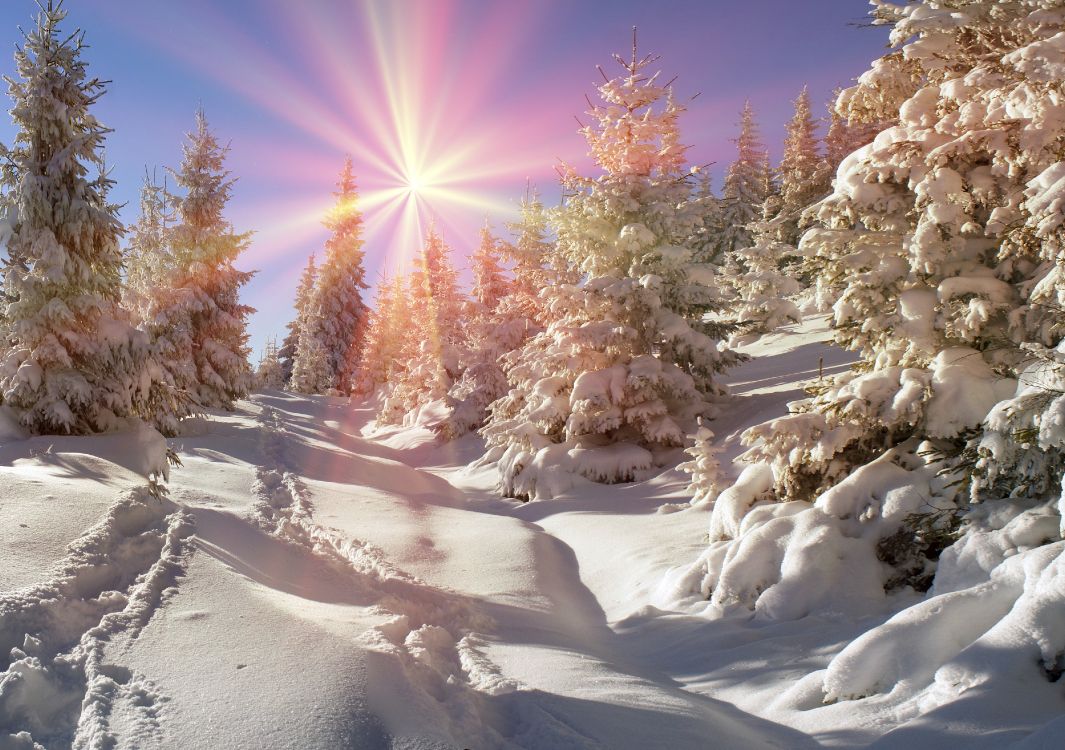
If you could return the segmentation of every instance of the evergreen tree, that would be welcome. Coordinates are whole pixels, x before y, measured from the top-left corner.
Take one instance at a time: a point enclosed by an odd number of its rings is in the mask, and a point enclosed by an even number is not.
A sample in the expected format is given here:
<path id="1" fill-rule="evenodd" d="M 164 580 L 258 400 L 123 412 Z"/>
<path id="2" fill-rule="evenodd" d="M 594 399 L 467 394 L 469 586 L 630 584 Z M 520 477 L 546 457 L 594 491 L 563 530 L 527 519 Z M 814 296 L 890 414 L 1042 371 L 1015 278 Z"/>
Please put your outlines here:
<path id="1" fill-rule="evenodd" d="M 716 340 L 723 328 L 704 320 L 716 294 L 703 283 L 705 266 L 693 263 L 687 242 L 701 221 L 703 208 L 693 198 L 676 121 L 683 110 L 673 99 L 671 90 L 643 72 L 658 58 L 637 56 L 634 45 L 632 60 L 618 59 L 626 73 L 599 86 L 605 103 L 590 110 L 597 123 L 581 128 L 604 175 L 592 180 L 568 170 L 564 177 L 565 205 L 553 215 L 557 257 L 586 277 L 579 284 L 561 283 L 546 289 L 547 328 L 504 359 L 511 390 L 491 406 L 491 416 L 483 431 L 491 450 L 485 460 L 498 462 L 503 493 L 524 498 L 547 496 L 563 488 L 566 474 L 577 473 L 596 481 L 627 481 L 654 463 L 653 451 L 684 443 L 684 422 L 712 409 L 706 398 L 721 391 L 712 381 L 715 373 L 735 360 Z"/>
<path id="2" fill-rule="evenodd" d="M 3 149 L 3 211 L 10 225 L 3 291 L 8 302 L 0 331 L 0 397 L 26 427 L 35 432 L 84 433 L 112 429 L 122 417 L 152 416 L 154 369 L 147 337 L 132 326 L 127 312 L 120 308 L 122 257 L 118 242 L 123 230 L 107 194 L 112 182 L 104 173 L 103 142 L 108 131 L 90 111 L 105 91 L 103 81 L 88 76 L 82 32 L 65 35 L 58 30 L 66 12 L 50 1 L 41 10 L 22 47 L 16 50 L 17 78 L 7 78 L 16 133 L 13 147 Z M 90 169 L 98 169 L 99 175 L 90 179 Z"/>
<path id="3" fill-rule="evenodd" d="M 267 343 L 257 368 L 256 373 L 257 388 L 261 390 L 274 390 L 282 388 L 284 384 L 281 366 L 278 356 L 278 348 L 275 339 L 270 339 Z"/>
<path id="4" fill-rule="evenodd" d="M 898 122 L 843 160 L 832 195 L 818 206 L 817 225 L 806 232 L 801 243 L 823 273 L 843 290 L 833 308 L 837 342 L 862 354 L 862 366 L 821 386 L 794 414 L 748 431 L 749 457 L 772 465 L 778 497 L 807 499 L 892 448 L 897 462 L 917 464 L 932 453 L 964 480 L 971 475 L 974 500 L 1010 496 L 1058 502 L 1065 446 L 1060 393 L 1054 391 L 1064 325 L 1065 277 L 1062 237 L 1065 170 L 1060 160 L 1065 123 L 1055 112 L 1059 84 L 1051 44 L 1065 18 L 1052 23 L 1035 11 L 1043 5 L 1029 0 L 993 4 L 965 3 L 966 23 L 960 26 L 933 1 L 877 8 L 881 18 L 894 24 L 892 41 L 897 47 L 839 97 L 840 114 L 853 122 Z M 930 501 L 942 509 L 965 501 L 951 485 Z"/>
<path id="5" fill-rule="evenodd" d="M 130 311 L 138 325 L 146 325 L 157 287 L 165 280 L 172 270 L 172 261 L 166 231 L 169 218 L 164 187 L 158 184 L 154 178 L 146 172 L 140 195 L 140 214 L 136 223 L 131 227 L 126 260 L 126 281 L 123 291 L 123 305 Z"/>
<path id="6" fill-rule="evenodd" d="M 325 224 L 331 234 L 326 243 L 325 257 L 321 266 L 315 291 L 315 305 L 320 309 L 319 330 L 315 333 L 325 351 L 331 386 L 343 393 L 350 393 L 352 380 L 356 367 L 361 338 L 365 332 L 367 309 L 361 293 L 367 288 L 363 263 L 362 217 L 357 205 L 357 193 L 351 158 L 347 157 L 337 185 L 336 204 L 326 219 Z"/>
<path id="7" fill-rule="evenodd" d="M 293 391 L 309 394 L 324 394 L 333 388 L 334 380 L 328 350 L 324 344 L 321 335 L 324 326 L 321 308 L 313 295 L 312 300 L 299 319 L 299 331 L 290 385 Z"/>
<path id="8" fill-rule="evenodd" d="M 517 304 L 504 307 L 503 303 L 511 294 L 513 285 L 503 273 L 500 255 L 502 248 L 486 223 L 477 249 L 470 258 L 473 281 L 471 299 L 467 302 L 464 349 L 460 365 L 461 375 L 449 390 L 446 400 L 447 416 L 433 427 L 436 432 L 449 440 L 483 426 L 488 405 L 507 391 L 507 380 L 499 360 L 502 355 L 516 348 L 526 336 L 528 321 L 517 311 Z"/>
<path id="9" fill-rule="evenodd" d="M 715 443 L 714 434 L 700 419 L 693 443 L 685 452 L 692 457 L 691 460 L 680 464 L 677 468 L 691 475 L 691 481 L 687 489 L 692 495 L 692 503 L 710 502 L 714 501 L 727 484 L 718 456 L 724 449 Z"/>
<path id="10" fill-rule="evenodd" d="M 318 275 L 314 254 L 312 253 L 302 274 L 297 290 L 294 304 L 295 318 L 286 325 L 288 332 L 282 342 L 278 355 L 282 370 L 283 383 L 288 384 L 291 379 L 298 348 L 298 342 L 303 318 L 310 306 Z"/>
<path id="11" fill-rule="evenodd" d="M 408 303 L 409 296 L 406 279 L 397 276 L 390 279 L 382 279 L 377 286 L 374 306 L 369 312 L 366 333 L 362 341 L 353 387 L 353 395 L 370 398 L 382 387 L 394 380 L 400 369 L 400 360 L 405 342 L 409 335 L 411 318 Z"/>
<path id="12" fill-rule="evenodd" d="M 175 387 L 189 392 L 198 408 L 233 408 L 234 400 L 245 396 L 252 384 L 246 319 L 253 309 L 239 302 L 239 290 L 255 273 L 238 270 L 233 264 L 249 244 L 250 233 L 237 234 L 223 215 L 234 183 L 223 165 L 229 147 L 222 147 L 209 129 L 203 110 L 197 113 L 195 131 L 188 134 L 180 169 L 171 171 L 184 195 L 174 199 L 178 223 L 168 232 L 174 267 L 167 289 L 160 292 L 151 318 L 154 337 Z"/>
<path id="13" fill-rule="evenodd" d="M 733 266 L 733 251 L 752 245 L 752 235 L 747 226 L 760 217 L 762 208 L 770 192 L 771 180 L 767 151 L 761 141 L 752 105 L 747 100 L 741 114 L 739 135 L 734 141 L 737 147 L 737 159 L 729 166 L 725 178 L 722 203 L 722 249 L 727 265 Z"/>
<path id="14" fill-rule="evenodd" d="M 420 254 L 416 258 L 409 282 L 410 310 L 409 334 L 404 339 L 404 347 L 400 357 L 403 367 L 390 381 L 388 393 L 379 415 L 379 420 L 386 423 L 398 423 L 408 419 L 418 419 L 418 408 L 442 400 L 461 373 L 461 358 L 463 297 L 458 286 L 458 275 L 450 260 L 450 249 L 434 227 L 429 227 Z"/>
<path id="15" fill-rule="evenodd" d="M 797 241 L 799 214 L 807 207 L 827 194 L 830 189 L 830 180 L 824 160 L 820 153 L 820 145 L 817 133 L 818 124 L 811 111 L 808 89 L 804 87 L 795 102 L 795 110 L 792 120 L 787 124 L 782 161 L 779 168 L 781 201 L 780 212 L 790 226 L 777 237 L 780 241 L 793 244 Z"/>

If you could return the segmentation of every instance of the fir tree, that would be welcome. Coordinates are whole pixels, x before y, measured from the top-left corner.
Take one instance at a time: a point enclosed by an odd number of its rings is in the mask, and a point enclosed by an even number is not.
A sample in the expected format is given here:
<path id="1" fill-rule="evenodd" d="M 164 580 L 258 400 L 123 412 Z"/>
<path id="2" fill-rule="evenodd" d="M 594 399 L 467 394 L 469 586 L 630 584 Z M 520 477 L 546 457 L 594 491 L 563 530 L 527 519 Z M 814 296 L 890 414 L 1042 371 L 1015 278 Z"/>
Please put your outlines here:
<path id="1" fill-rule="evenodd" d="M 311 303 L 318 274 L 313 252 L 308 258 L 307 264 L 301 276 L 294 303 L 295 315 L 294 319 L 286 325 L 288 331 L 278 352 L 279 360 L 281 364 L 283 381 L 287 385 L 290 381 L 297 353 L 302 320 Z"/>
<path id="2" fill-rule="evenodd" d="M 261 390 L 274 390 L 282 388 L 284 384 L 281 366 L 278 356 L 278 347 L 275 339 L 271 339 L 267 342 L 256 371 L 257 388 Z"/>
<path id="3" fill-rule="evenodd" d="M 797 227 L 799 215 L 803 210 L 829 192 L 830 180 L 824 161 L 820 153 L 820 145 L 817 133 L 818 124 L 811 111 L 808 89 L 804 87 L 794 104 L 795 110 L 792 120 L 787 124 L 782 161 L 779 168 L 781 205 L 779 212 L 794 229 L 790 227 L 777 238 L 781 241 L 791 244 L 797 241 Z"/>
<path id="4" fill-rule="evenodd" d="M 416 418 L 418 408 L 443 399 L 461 372 L 461 354 L 463 298 L 458 288 L 458 275 L 450 260 L 450 249 L 434 227 L 430 226 L 410 276 L 409 285 L 411 318 L 401 357 L 403 368 L 390 380 L 388 393 L 378 418 L 383 422 L 399 423 L 408 418 Z"/>
<path id="5" fill-rule="evenodd" d="M 1061 208 L 1065 170 L 1060 161 L 1065 122 L 1053 113 L 1058 83 L 1047 56 L 1062 20 L 1049 25 L 1035 12 L 1040 3 L 1021 0 L 998 4 L 967 3 L 963 27 L 931 1 L 877 8 L 881 18 L 894 24 L 892 43 L 901 48 L 888 54 L 838 98 L 840 114 L 853 123 L 897 121 L 842 161 L 832 194 L 817 207 L 817 225 L 806 232 L 800 245 L 841 293 L 833 308 L 837 342 L 862 354 L 862 366 L 819 387 L 814 398 L 795 405 L 797 413 L 748 431 L 749 459 L 771 463 L 779 497 L 808 499 L 890 448 L 901 462 L 921 463 L 921 457 L 934 454 L 971 483 L 976 500 L 1010 495 L 1057 502 L 1065 441 L 1061 417 L 1063 402 L 1053 391 L 1056 352 L 1065 333 L 1060 309 L 1065 296 Z M 942 509 L 963 501 L 954 485 L 932 500 Z M 1006 111 L 999 102 L 1025 102 Z M 1049 374 L 1032 376 L 1038 366 Z"/>
<path id="6" fill-rule="evenodd" d="M 229 147 L 222 147 L 209 129 L 203 110 L 197 113 L 195 131 L 188 134 L 181 165 L 172 175 L 185 194 L 174 199 L 178 222 L 169 233 L 174 269 L 167 294 L 161 295 L 160 306 L 152 317 L 157 341 L 161 343 L 175 385 L 191 393 L 198 407 L 232 409 L 235 400 L 244 396 L 252 384 L 246 319 L 253 309 L 239 302 L 239 290 L 255 273 L 238 270 L 233 264 L 249 244 L 250 233 L 237 234 L 223 215 L 234 183 L 223 165 Z"/>
<path id="7" fill-rule="evenodd" d="M 312 296 L 312 302 L 300 318 L 299 332 L 290 384 L 293 391 L 309 394 L 318 394 L 325 393 L 332 389 L 334 381 L 328 350 L 322 341 L 323 315 L 320 306 L 315 304 Z"/>
<path id="8" fill-rule="evenodd" d="M 8 302 L 0 335 L 0 397 L 26 427 L 35 432 L 86 433 L 114 428 L 121 417 L 153 415 L 153 369 L 147 337 L 133 328 L 128 315 L 120 306 L 122 257 L 118 242 L 123 230 L 107 194 L 112 183 L 104 171 L 102 148 L 107 131 L 90 111 L 105 90 L 101 80 L 89 77 L 83 56 L 84 34 L 62 35 L 58 29 L 66 11 L 49 1 L 41 10 L 22 47 L 16 50 L 17 78 L 7 78 L 17 132 L 13 147 L 3 149 L 3 211 L 11 225 L 3 289 Z"/>
<path id="9" fill-rule="evenodd" d="M 737 148 L 737 159 L 729 166 L 725 178 L 722 203 L 722 222 L 723 226 L 722 251 L 729 266 L 734 250 L 752 245 L 752 235 L 747 226 L 760 217 L 762 208 L 770 192 L 771 176 L 768 167 L 768 154 L 761 141 L 752 105 L 747 100 L 741 113 L 740 132 L 734 142 Z"/>
<path id="10" fill-rule="evenodd" d="M 691 460 L 680 464 L 677 468 L 691 475 L 691 481 L 687 489 L 692 495 L 692 503 L 710 502 L 714 501 L 727 484 L 718 456 L 724 449 L 715 443 L 714 434 L 700 419 L 693 443 L 685 452 L 692 457 Z"/>
<path id="11" fill-rule="evenodd" d="M 126 260 L 126 281 L 123 292 L 123 305 L 130 311 L 138 325 L 147 325 L 156 289 L 172 271 L 172 259 L 166 234 L 169 217 L 166 201 L 165 188 L 146 172 L 140 195 L 140 214 L 136 223 L 131 227 Z"/>
<path id="12" fill-rule="evenodd" d="M 446 400 L 448 415 L 433 427 L 436 432 L 447 439 L 458 437 L 482 426 L 486 416 L 488 405 L 507 391 L 507 380 L 499 360 L 502 355 L 516 348 L 526 336 L 528 322 L 517 310 L 517 305 L 504 306 L 504 302 L 511 294 L 514 285 L 505 277 L 502 269 L 499 243 L 486 223 L 477 249 L 470 258 L 473 285 L 465 316 L 463 355 L 460 364 L 461 376 L 449 390 Z"/>
<path id="13" fill-rule="evenodd" d="M 337 185 L 336 204 L 324 222 L 331 234 L 326 243 L 325 257 L 321 266 L 315 291 L 315 305 L 320 309 L 319 328 L 315 333 L 325 351 L 331 386 L 343 393 L 350 393 L 352 380 L 356 367 L 361 338 L 365 332 L 367 309 L 361 293 L 367 288 L 363 263 L 362 217 L 357 205 L 357 192 L 351 159 L 347 157 Z"/>
<path id="14" fill-rule="evenodd" d="M 403 277 L 397 276 L 390 279 L 383 279 L 378 283 L 374 306 L 369 312 L 366 333 L 362 341 L 353 387 L 353 395 L 370 398 L 381 388 L 395 379 L 400 367 L 400 358 L 410 329 L 409 298 L 406 281 Z"/>
<path id="15" fill-rule="evenodd" d="M 578 473 L 596 481 L 621 482 L 652 466 L 657 449 L 683 444 L 686 421 L 711 410 L 707 397 L 720 391 L 712 376 L 736 358 L 719 347 L 720 327 L 704 320 L 717 294 L 703 283 L 707 268 L 692 261 L 687 242 L 701 221 L 702 207 L 694 200 L 683 162 L 686 147 L 680 143 L 677 119 L 683 110 L 665 87 L 644 72 L 658 58 L 637 56 L 634 45 L 632 60 L 618 59 L 626 73 L 599 86 L 605 103 L 590 110 L 596 124 L 581 128 L 604 175 L 592 180 L 568 170 L 564 177 L 565 204 L 553 217 L 559 259 L 586 277 L 579 284 L 561 283 L 546 289 L 547 328 L 505 359 L 511 391 L 491 406 L 491 418 L 483 430 L 491 450 L 485 460 L 498 462 L 503 493 L 524 498 L 548 496 L 561 488 L 567 474 Z"/>

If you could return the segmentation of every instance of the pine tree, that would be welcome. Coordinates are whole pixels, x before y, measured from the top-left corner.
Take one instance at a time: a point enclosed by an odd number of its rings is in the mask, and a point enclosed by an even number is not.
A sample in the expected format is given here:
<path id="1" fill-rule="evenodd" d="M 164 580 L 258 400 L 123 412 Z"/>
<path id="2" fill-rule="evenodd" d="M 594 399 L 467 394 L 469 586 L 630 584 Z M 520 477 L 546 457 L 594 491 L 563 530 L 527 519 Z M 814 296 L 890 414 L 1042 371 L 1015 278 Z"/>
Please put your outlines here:
<path id="1" fill-rule="evenodd" d="M 136 223 L 131 227 L 126 260 L 126 281 L 123 291 L 123 306 L 132 313 L 135 323 L 142 326 L 147 323 L 156 289 L 172 271 L 172 258 L 166 233 L 169 217 L 164 187 L 146 172 L 140 195 L 140 214 Z"/>
<path id="2" fill-rule="evenodd" d="M 733 251 L 752 245 L 752 235 L 747 226 L 760 217 L 762 208 L 770 192 L 771 176 L 768 167 L 768 154 L 760 138 L 752 104 L 747 100 L 741 114 L 739 135 L 734 141 L 737 147 L 737 159 L 729 166 L 725 178 L 722 203 L 722 220 L 723 226 L 722 249 L 727 263 L 731 268 Z"/>
<path id="3" fill-rule="evenodd" d="M 328 350 L 322 340 L 321 332 L 324 328 L 322 309 L 313 300 L 300 318 L 299 332 L 290 384 L 293 391 L 309 394 L 322 394 L 332 389 L 334 382 Z"/>
<path id="4" fill-rule="evenodd" d="M 236 269 L 234 263 L 248 245 L 251 233 L 236 234 L 223 213 L 235 182 L 223 166 L 229 148 L 221 146 L 209 129 L 202 109 L 196 116 L 196 130 L 187 136 L 181 168 L 171 172 L 184 194 L 174 200 L 179 222 L 170 232 L 175 271 L 165 320 L 156 320 L 156 325 L 181 331 L 178 338 L 167 345 L 173 357 L 185 357 L 185 362 L 167 361 L 177 366 L 174 382 L 190 391 L 199 407 L 232 409 L 235 400 L 244 396 L 252 384 L 246 318 L 254 309 L 239 302 L 239 290 L 255 273 Z"/>
<path id="5" fill-rule="evenodd" d="M 1060 28 L 1034 12 L 1041 4 L 1019 0 L 998 4 L 965 4 L 966 23 L 960 26 L 933 1 L 877 8 L 882 18 L 894 24 L 891 41 L 901 49 L 888 54 L 838 98 L 840 113 L 852 123 L 897 121 L 842 162 L 832 195 L 818 206 L 817 225 L 806 232 L 801 244 L 841 293 L 833 308 L 837 342 L 862 354 L 861 367 L 820 386 L 814 398 L 796 405 L 797 413 L 748 431 L 748 459 L 767 461 L 773 468 L 778 498 L 809 498 L 891 448 L 898 462 L 920 464 L 922 456 L 934 454 L 964 478 L 973 474 L 972 491 L 976 500 L 1009 495 L 1058 502 L 1065 442 L 1061 416 L 1065 403 L 1054 390 L 1057 352 L 1065 332 L 1061 310 L 1065 295 L 1062 200 L 1065 170 L 1060 161 L 1065 122 L 1052 113 L 1059 94 L 1048 41 Z M 933 499 L 940 509 L 962 501 L 954 487 Z M 1018 101 L 1017 107 L 1002 109 L 1003 101 Z"/>
<path id="6" fill-rule="evenodd" d="M 712 376 L 736 358 L 719 347 L 720 326 L 704 321 L 716 294 L 703 283 L 705 267 L 692 262 L 687 242 L 701 221 L 703 207 L 694 199 L 683 162 L 686 147 L 680 143 L 677 121 L 683 109 L 674 100 L 671 91 L 643 73 L 657 58 L 636 56 L 635 43 L 631 60 L 618 59 L 626 71 L 598 88 L 605 103 L 590 110 L 596 122 L 581 129 L 603 174 L 594 180 L 567 170 L 564 177 L 565 205 L 553 215 L 557 258 L 586 277 L 577 284 L 561 282 L 546 289 L 547 329 L 504 360 L 511 391 L 492 405 L 490 419 L 483 431 L 491 450 L 485 460 L 498 462 L 504 494 L 525 498 L 548 496 L 564 488 L 565 477 L 576 473 L 597 481 L 626 481 L 654 465 L 654 451 L 684 443 L 684 422 L 711 410 L 707 397 L 720 391 Z"/>
<path id="7" fill-rule="evenodd" d="M 804 87 L 795 101 L 795 110 L 792 120 L 787 124 L 782 161 L 779 168 L 781 204 L 779 212 L 791 226 L 777 238 L 781 241 L 791 244 L 797 241 L 799 214 L 811 204 L 825 196 L 830 191 L 830 180 L 824 160 L 820 153 L 820 145 L 817 133 L 818 124 L 811 111 L 808 89 Z"/>
<path id="8" fill-rule="evenodd" d="M 679 464 L 677 468 L 691 475 L 691 481 L 687 489 L 692 495 L 692 504 L 714 501 L 727 484 L 718 456 L 724 450 L 714 440 L 714 434 L 700 419 L 692 446 L 684 450 L 692 460 Z"/>
<path id="9" fill-rule="evenodd" d="M 290 381 L 298 348 L 298 341 L 303 317 L 309 308 L 317 280 L 318 272 L 315 262 L 315 255 L 312 253 L 302 274 L 297 290 L 294 304 L 295 318 L 286 325 L 288 331 L 278 352 L 279 360 L 281 364 L 283 381 L 287 385 Z"/>
<path id="10" fill-rule="evenodd" d="M 351 383 L 356 367 L 361 338 L 365 333 L 367 309 L 361 293 L 367 288 L 363 263 L 362 217 L 357 205 L 357 193 L 351 158 L 347 157 L 337 185 L 336 204 L 324 222 L 331 234 L 326 243 L 325 257 L 321 266 L 315 292 L 315 305 L 321 309 L 320 329 L 315 333 L 325 351 L 332 387 L 345 394 L 351 391 Z"/>
<path id="11" fill-rule="evenodd" d="M 463 351 L 460 365 L 461 375 L 449 390 L 446 401 L 448 415 L 432 428 L 445 439 L 456 438 L 482 426 L 486 417 L 488 405 L 507 391 L 507 380 L 499 360 L 502 355 L 514 349 L 524 340 L 529 322 L 517 310 L 517 305 L 504 306 L 504 302 L 510 296 L 514 286 L 504 275 L 500 258 L 501 246 L 486 223 L 477 249 L 470 258 L 473 284 L 465 315 Z"/>
<path id="12" fill-rule="evenodd" d="M 107 194 L 113 182 L 106 176 L 102 152 L 107 131 L 90 111 L 105 91 L 103 81 L 88 76 L 82 32 L 64 36 L 58 28 L 66 12 L 50 1 L 43 6 L 22 47 L 16 50 L 17 78 L 7 78 L 17 132 L 13 147 L 3 149 L 3 211 L 10 225 L 3 291 L 8 301 L 0 334 L 0 399 L 33 432 L 85 433 L 113 429 L 124 416 L 152 416 L 154 378 L 148 338 L 132 326 L 127 312 L 120 308 L 122 257 L 118 242 L 123 230 Z M 100 174 L 89 179 L 92 168 Z"/>
<path id="13" fill-rule="evenodd" d="M 369 311 L 366 334 L 363 338 L 353 385 L 353 394 L 362 397 L 372 397 L 381 388 L 395 379 L 401 365 L 400 360 L 410 329 L 411 318 L 408 303 L 409 296 L 406 279 L 399 275 L 389 279 L 382 279 L 378 284 L 373 308 Z"/>
<path id="14" fill-rule="evenodd" d="M 418 408 L 442 400 L 461 373 L 461 350 L 463 297 L 458 286 L 458 275 L 450 260 L 450 249 L 433 225 L 429 227 L 420 254 L 416 258 L 409 282 L 411 322 L 401 357 L 403 368 L 390 381 L 388 394 L 378 417 L 384 423 L 398 423 L 408 419 L 418 419 Z"/>
<path id="15" fill-rule="evenodd" d="M 284 384 L 281 366 L 278 356 L 278 347 L 275 339 L 270 339 L 266 344 L 256 371 L 257 389 L 262 390 L 274 390 L 282 388 Z"/>

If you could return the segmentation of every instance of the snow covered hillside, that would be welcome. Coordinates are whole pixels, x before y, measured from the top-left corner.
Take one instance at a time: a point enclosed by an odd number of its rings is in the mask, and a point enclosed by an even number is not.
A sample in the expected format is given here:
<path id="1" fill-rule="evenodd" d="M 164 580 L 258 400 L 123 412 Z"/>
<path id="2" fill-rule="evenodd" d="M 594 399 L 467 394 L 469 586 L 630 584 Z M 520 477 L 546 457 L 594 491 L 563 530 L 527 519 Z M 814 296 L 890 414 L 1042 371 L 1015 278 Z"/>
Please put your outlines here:
<path id="1" fill-rule="evenodd" d="M 466 466 L 483 450 L 476 436 L 441 444 L 426 430 L 390 427 L 373 432 L 368 409 L 336 399 L 269 391 L 241 402 L 237 412 L 195 422 L 171 443 L 183 463 L 172 471 L 168 499 L 151 496 L 144 477 L 154 466 L 129 457 L 161 453 L 161 445 L 144 446 L 145 431 L 76 438 L 0 437 L 0 588 L 0 748 L 373 748 L 398 747 L 543 748 L 862 747 L 1055 747 L 1065 702 L 1054 677 L 1012 653 L 1023 641 L 1027 618 L 1044 618 L 1054 564 L 1035 582 L 1024 583 L 1031 554 L 1009 555 L 1002 534 L 958 552 L 952 591 L 888 596 L 871 612 L 821 611 L 784 620 L 739 607 L 727 612 L 681 586 L 706 548 L 709 506 L 687 504 L 686 475 L 672 470 L 640 483 L 606 486 L 589 482 L 558 498 L 523 504 L 496 497 L 492 472 Z M 746 350 L 757 357 L 732 373 L 735 399 L 711 425 L 733 458 L 742 428 L 782 414 L 804 381 L 843 370 L 851 357 L 828 344 L 823 318 L 770 335 Z M 787 544 L 767 533 L 763 542 L 747 540 L 765 558 Z M 1017 552 L 1039 524 L 1029 525 L 1009 537 Z M 995 566 L 987 550 L 1009 559 Z M 1035 550 L 1052 557 L 1060 544 Z M 822 685 L 839 685 L 827 700 Z"/>

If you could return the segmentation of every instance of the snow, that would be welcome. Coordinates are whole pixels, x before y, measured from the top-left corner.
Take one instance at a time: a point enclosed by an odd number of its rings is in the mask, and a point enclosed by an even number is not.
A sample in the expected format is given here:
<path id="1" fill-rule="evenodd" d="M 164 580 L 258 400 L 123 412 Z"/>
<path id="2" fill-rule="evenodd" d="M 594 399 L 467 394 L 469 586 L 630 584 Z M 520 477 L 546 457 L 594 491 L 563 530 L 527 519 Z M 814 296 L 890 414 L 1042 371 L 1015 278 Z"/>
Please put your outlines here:
<path id="1" fill-rule="evenodd" d="M 551 498 L 523 503 L 498 498 L 494 466 L 474 463 L 484 447 L 475 435 L 441 443 L 427 427 L 377 426 L 372 405 L 268 390 L 192 424 L 168 444 L 180 456 L 164 500 L 148 495 L 145 475 L 160 453 L 137 425 L 98 437 L 0 437 L 0 652 L 0 747 L 277 747 L 677 748 L 720 747 L 1056 747 L 1062 738 L 1060 685 L 1049 681 L 1065 648 L 1065 544 L 1054 543 L 1061 517 L 1051 508 L 980 505 L 971 531 L 943 552 L 932 591 L 884 590 L 885 570 L 875 557 L 876 540 L 911 513 L 936 479 L 931 465 L 899 465 L 887 457 L 863 467 L 814 502 L 767 503 L 774 476 L 765 464 L 734 465 L 746 427 L 784 413 L 806 382 L 841 371 L 853 357 L 827 344 L 826 316 L 765 335 L 743 351 L 756 357 L 731 373 L 732 399 L 709 421 L 724 489 L 716 501 L 690 504 L 685 472 L 652 467 L 638 482 L 603 486 L 568 476 Z M 945 353 L 937 367 L 964 367 L 977 386 L 989 376 L 961 350 Z"/>

